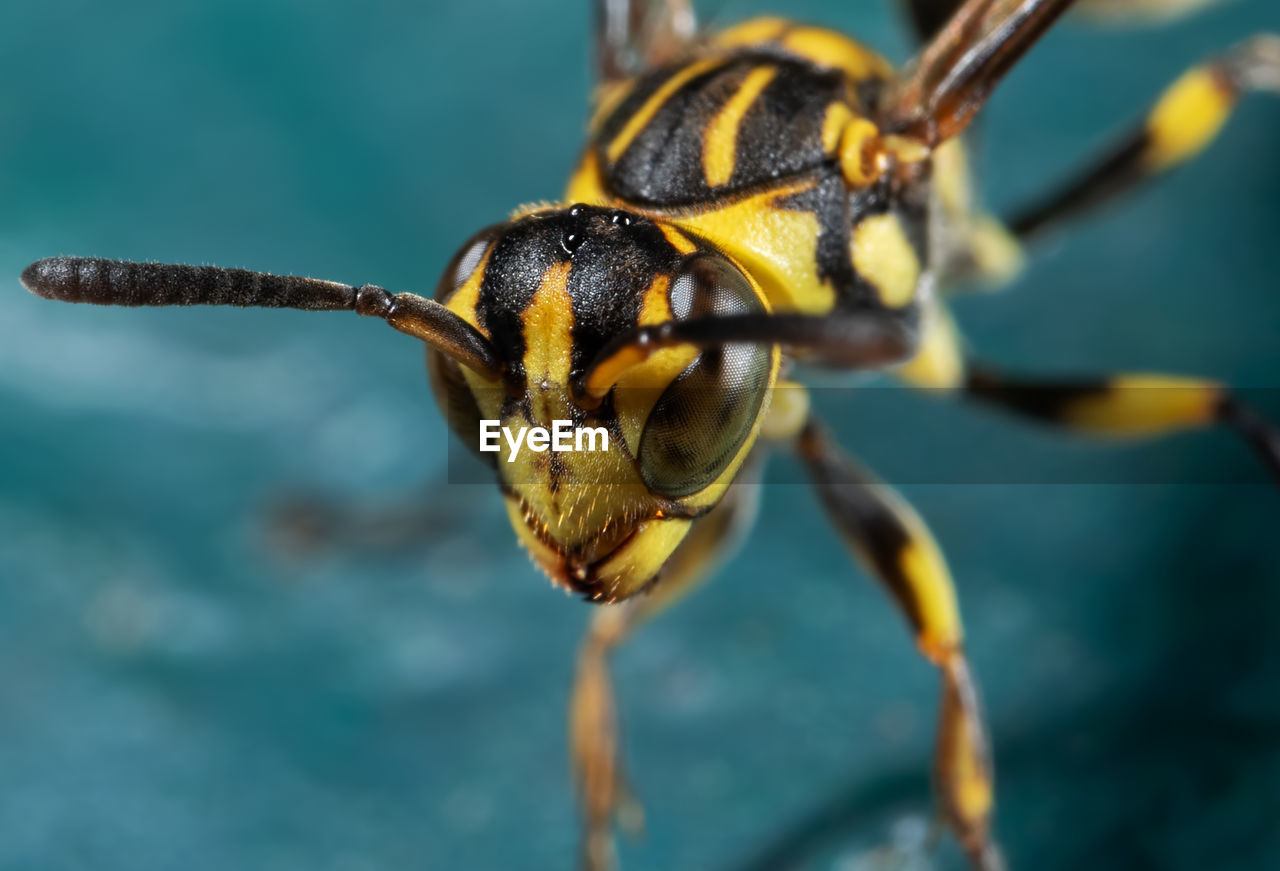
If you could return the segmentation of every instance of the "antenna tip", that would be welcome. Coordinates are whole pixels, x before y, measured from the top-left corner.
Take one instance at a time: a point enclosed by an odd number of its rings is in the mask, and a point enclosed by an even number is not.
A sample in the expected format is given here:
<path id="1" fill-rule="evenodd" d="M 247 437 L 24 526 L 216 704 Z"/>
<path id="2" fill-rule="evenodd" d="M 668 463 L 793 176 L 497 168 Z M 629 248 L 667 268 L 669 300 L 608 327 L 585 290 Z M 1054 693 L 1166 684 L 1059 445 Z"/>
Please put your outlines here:
<path id="1" fill-rule="evenodd" d="M 21 275 L 21 282 L 28 291 L 38 296 L 50 299 L 65 299 L 65 290 L 69 280 L 74 277 L 73 258 L 56 257 L 39 260 L 26 267 Z"/>

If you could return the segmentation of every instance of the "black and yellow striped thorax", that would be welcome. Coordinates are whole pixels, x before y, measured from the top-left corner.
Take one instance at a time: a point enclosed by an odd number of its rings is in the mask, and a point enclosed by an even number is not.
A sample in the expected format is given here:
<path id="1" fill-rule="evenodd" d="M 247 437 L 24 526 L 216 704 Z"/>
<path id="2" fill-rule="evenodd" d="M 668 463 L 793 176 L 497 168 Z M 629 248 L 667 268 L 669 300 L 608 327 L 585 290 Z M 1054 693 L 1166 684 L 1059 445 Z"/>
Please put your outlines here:
<path id="1" fill-rule="evenodd" d="M 626 202 L 668 208 L 704 202 L 711 198 L 734 196 L 823 168 L 832 156 L 824 137 L 832 107 L 861 104 L 854 83 L 840 71 L 821 68 L 803 59 L 753 48 L 742 49 L 682 65 L 660 69 L 636 80 L 625 97 L 600 122 L 592 143 L 611 192 Z M 875 80 L 865 82 L 864 94 L 869 98 L 875 91 Z"/>
<path id="2" fill-rule="evenodd" d="M 893 69 L 880 55 L 839 34 L 775 19 L 758 19 L 718 35 L 692 58 L 607 87 L 598 96 L 588 148 L 568 187 L 568 201 L 616 205 L 640 211 L 699 234 L 735 258 L 758 278 L 775 309 L 821 314 L 839 305 L 876 304 L 909 307 L 926 264 L 929 154 L 923 147 L 882 133 L 875 122 L 877 105 Z"/>

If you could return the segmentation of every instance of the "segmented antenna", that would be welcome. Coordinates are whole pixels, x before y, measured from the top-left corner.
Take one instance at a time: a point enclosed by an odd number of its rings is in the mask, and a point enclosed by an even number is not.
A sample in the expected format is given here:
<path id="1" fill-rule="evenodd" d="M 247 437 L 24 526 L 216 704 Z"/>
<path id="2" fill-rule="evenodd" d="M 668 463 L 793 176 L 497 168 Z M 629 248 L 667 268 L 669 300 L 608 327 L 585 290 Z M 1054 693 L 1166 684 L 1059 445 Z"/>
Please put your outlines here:
<path id="1" fill-rule="evenodd" d="M 505 370 L 487 337 L 440 303 L 411 293 L 393 294 L 375 285 L 354 286 L 323 280 L 214 267 L 130 262 L 96 258 L 60 257 L 37 261 L 22 271 L 21 282 L 33 294 L 56 301 L 121 306 L 176 306 L 215 305 L 298 309 L 316 311 L 346 310 L 381 319 L 397 330 L 422 341 L 487 378 L 498 379 Z"/>
<path id="2" fill-rule="evenodd" d="M 273 275 L 246 270 L 199 266 L 128 262 L 96 258 L 56 257 L 37 261 L 26 268 L 20 279 L 30 292 L 45 298 L 66 302 L 121 306 L 224 305 L 247 307 L 290 308 L 308 310 L 352 310 L 356 307 L 357 288 L 340 283 L 309 278 Z"/>

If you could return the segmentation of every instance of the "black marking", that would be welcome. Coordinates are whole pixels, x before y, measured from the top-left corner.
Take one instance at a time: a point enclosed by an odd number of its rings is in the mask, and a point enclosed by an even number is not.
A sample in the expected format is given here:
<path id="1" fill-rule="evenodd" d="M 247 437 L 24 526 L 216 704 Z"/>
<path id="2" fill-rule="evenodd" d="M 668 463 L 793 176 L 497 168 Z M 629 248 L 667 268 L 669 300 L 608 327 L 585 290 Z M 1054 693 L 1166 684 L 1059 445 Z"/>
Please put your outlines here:
<path id="1" fill-rule="evenodd" d="M 1143 127 L 1137 131 L 1094 168 L 1016 214 L 1008 222 L 1008 228 L 1020 239 L 1027 239 L 1050 227 L 1106 201 L 1135 184 L 1145 173 L 1142 160 L 1150 145 L 1149 135 Z"/>
<path id="2" fill-rule="evenodd" d="M 821 176 L 812 188 L 776 200 L 776 206 L 790 210 L 811 212 L 817 218 L 819 226 L 816 250 L 816 265 L 819 278 L 832 284 L 836 292 L 838 307 L 857 307 L 878 305 L 878 295 L 875 289 L 862 279 L 853 268 L 849 248 L 850 236 L 854 219 L 850 211 L 850 198 L 838 169 L 831 168 Z"/>
<path id="3" fill-rule="evenodd" d="M 526 378 L 522 362 L 527 349 L 524 315 L 549 270 L 568 261 L 571 265 L 566 288 L 574 314 L 572 364 L 576 369 L 592 359 L 609 339 L 636 326 L 648 287 L 658 275 L 671 273 L 682 258 L 653 221 L 621 210 L 577 204 L 567 209 L 528 215 L 498 229 L 482 280 L 476 307 L 477 323 L 489 332 L 492 345 L 517 381 Z M 517 396 L 509 410 L 517 410 L 520 404 Z"/>
<path id="4" fill-rule="evenodd" d="M 923 612 L 912 579 L 904 571 L 902 557 L 913 544 L 911 533 L 902 521 L 878 495 L 873 481 L 843 456 L 814 424 L 809 423 L 801 434 L 799 446 L 801 458 L 807 468 L 830 518 L 850 546 L 867 561 L 906 615 L 917 636 L 924 631 Z"/>
<path id="5" fill-rule="evenodd" d="M 561 242 L 568 229 L 564 220 L 534 215 L 513 222 L 502 229 L 490 255 L 482 281 L 476 306 L 476 315 L 479 325 L 489 332 L 491 343 L 516 381 L 524 377 L 523 360 L 526 348 L 523 315 L 540 286 L 547 271 L 569 258 Z M 565 219 L 567 212 L 555 213 Z"/>
<path id="6" fill-rule="evenodd" d="M 638 323 L 645 296 L 656 277 L 673 272 L 682 258 L 657 225 L 647 219 L 613 210 L 584 207 L 579 219 L 582 241 L 576 251 L 567 284 L 567 292 L 573 307 L 573 339 L 571 368 L 576 372 L 586 366 L 610 339 L 635 327 Z"/>
<path id="7" fill-rule="evenodd" d="M 998 374 L 989 369 L 970 365 L 964 389 L 970 396 L 1031 418 L 1051 423 L 1064 422 L 1070 415 L 1072 406 L 1082 401 L 1104 397 L 1112 390 L 1105 379 L 1084 379 L 1073 381 L 1035 381 L 1015 379 Z"/>
<path id="8" fill-rule="evenodd" d="M 616 162 L 610 165 L 605 153 L 612 138 L 599 139 L 606 183 L 623 199 L 633 202 L 664 206 L 694 201 L 711 195 L 703 174 L 703 141 L 707 126 L 740 86 L 752 67 L 750 62 L 737 61 L 697 75 L 667 98 L 645 127 L 637 134 Z M 661 75 L 664 81 L 671 76 L 665 70 Z"/>
<path id="9" fill-rule="evenodd" d="M 806 172 L 828 160 L 822 136 L 828 110 L 831 104 L 846 99 L 844 76 L 837 72 L 819 72 L 810 64 L 791 61 L 778 61 L 777 74 L 743 116 L 736 144 L 734 171 L 726 190 L 740 189 Z"/>

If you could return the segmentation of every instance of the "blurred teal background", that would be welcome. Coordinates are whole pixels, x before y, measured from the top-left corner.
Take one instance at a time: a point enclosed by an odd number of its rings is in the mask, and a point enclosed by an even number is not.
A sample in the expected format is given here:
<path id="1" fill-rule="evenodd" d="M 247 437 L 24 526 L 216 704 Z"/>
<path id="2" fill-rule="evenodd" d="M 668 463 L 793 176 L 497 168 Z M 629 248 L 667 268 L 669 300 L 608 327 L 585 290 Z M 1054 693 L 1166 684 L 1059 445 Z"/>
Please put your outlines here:
<path id="1" fill-rule="evenodd" d="M 493 492 L 440 484 L 447 434 L 430 400 L 417 344 L 353 316 L 229 310 L 115 310 L 54 305 L 25 295 L 16 277 L 30 260 L 60 253 L 231 265 L 427 291 L 459 242 L 521 202 L 555 198 L 579 147 L 588 87 L 586 3 L 218 2 L 7 0 L 0 14 L 0 310 L 0 869 L 531 869 L 571 868 L 577 837 L 562 734 L 569 673 L 589 607 L 551 590 L 518 550 Z M 1280 866 L 1280 543 L 1280 494 L 1265 486 L 1156 484 L 905 486 L 952 559 L 998 750 L 1001 834 L 1015 869 L 1266 869 Z M 937 686 L 884 597 L 853 569 L 803 486 L 774 482 L 751 541 L 711 586 L 643 632 L 616 660 L 631 771 L 649 811 L 650 835 L 621 851 L 627 871 L 962 867 L 954 848 L 880 867 L 866 851 L 891 840 L 913 845 L 928 814 L 928 774 Z M 1208 157 L 1053 245 L 1004 296 L 963 299 L 959 317 L 984 356 L 1043 371 L 1168 370 L 1210 375 L 1249 387 L 1277 387 L 1280 102 L 1250 99 Z M 1239 0 L 1167 29 L 1111 31 L 1063 25 L 1010 80 L 986 113 L 980 161 L 987 198 L 998 208 L 1035 193 L 1136 118 L 1157 91 L 1192 62 L 1257 30 L 1280 28 L 1275 0 Z M 851 449 L 939 457 L 1057 448 L 1089 456 L 1098 480 L 1121 479 L 1145 449 L 1082 445 L 963 408 L 928 404 L 898 420 L 825 408 Z M 428 512 L 436 539 L 388 556 L 342 544 L 292 556 L 274 545 L 268 522 L 275 501 L 302 492 Z M 890 3 L 797 0 L 785 12 L 855 32 L 901 61 L 908 44 Z M 1230 435 L 1204 432 L 1150 448 L 1194 480 L 1225 480 L 1249 457 Z M 705 12 L 722 23 L 778 7 L 728 0 Z M 785 459 L 772 475 L 795 480 Z"/>

